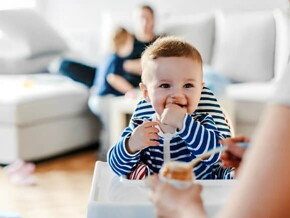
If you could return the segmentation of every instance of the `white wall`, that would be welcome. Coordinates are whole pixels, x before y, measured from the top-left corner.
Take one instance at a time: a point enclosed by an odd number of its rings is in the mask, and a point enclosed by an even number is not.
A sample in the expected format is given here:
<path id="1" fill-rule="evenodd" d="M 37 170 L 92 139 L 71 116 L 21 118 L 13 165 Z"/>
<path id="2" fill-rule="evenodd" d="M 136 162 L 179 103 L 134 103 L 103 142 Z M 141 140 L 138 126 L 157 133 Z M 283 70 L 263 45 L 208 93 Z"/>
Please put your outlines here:
<path id="1" fill-rule="evenodd" d="M 89 62 L 97 62 L 99 56 L 106 47 L 108 42 L 106 40 L 111 27 L 116 23 L 125 26 L 130 29 L 132 22 L 131 15 L 134 8 L 138 5 L 144 3 L 148 3 L 155 9 L 157 16 L 157 32 L 163 20 L 173 15 L 183 15 L 208 11 L 212 11 L 216 8 L 235 10 L 267 10 L 275 8 L 288 8 L 288 0 L 198 0 L 149 0 L 145 2 L 136 0 L 48 0 L 38 0 L 38 8 L 51 23 L 68 41 L 73 48 L 80 51 L 81 55 L 85 55 Z"/>

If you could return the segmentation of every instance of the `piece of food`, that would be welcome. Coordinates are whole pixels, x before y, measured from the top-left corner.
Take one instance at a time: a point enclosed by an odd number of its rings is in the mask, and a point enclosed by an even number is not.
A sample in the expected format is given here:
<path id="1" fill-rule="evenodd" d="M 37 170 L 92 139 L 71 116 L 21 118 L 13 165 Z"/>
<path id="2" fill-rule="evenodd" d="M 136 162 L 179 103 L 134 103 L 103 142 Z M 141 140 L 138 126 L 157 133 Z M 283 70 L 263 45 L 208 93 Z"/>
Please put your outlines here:
<path id="1" fill-rule="evenodd" d="M 164 164 L 160 171 L 161 176 L 165 177 L 164 178 L 177 180 L 182 181 L 191 181 L 194 179 L 194 175 L 192 169 L 192 167 L 187 163 L 185 162 L 171 161 L 164 163 Z"/>

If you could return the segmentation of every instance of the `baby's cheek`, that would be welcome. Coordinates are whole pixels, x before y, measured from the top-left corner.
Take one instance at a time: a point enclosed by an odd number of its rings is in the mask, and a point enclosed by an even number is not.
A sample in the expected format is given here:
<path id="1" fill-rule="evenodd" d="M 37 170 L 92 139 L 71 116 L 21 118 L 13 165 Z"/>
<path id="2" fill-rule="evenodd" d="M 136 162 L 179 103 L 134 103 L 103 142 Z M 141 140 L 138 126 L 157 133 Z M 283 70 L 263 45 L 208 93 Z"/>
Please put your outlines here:
<path id="1" fill-rule="evenodd" d="M 198 104 L 193 104 L 195 105 L 190 106 L 187 111 L 188 114 L 191 114 L 198 108 Z"/>

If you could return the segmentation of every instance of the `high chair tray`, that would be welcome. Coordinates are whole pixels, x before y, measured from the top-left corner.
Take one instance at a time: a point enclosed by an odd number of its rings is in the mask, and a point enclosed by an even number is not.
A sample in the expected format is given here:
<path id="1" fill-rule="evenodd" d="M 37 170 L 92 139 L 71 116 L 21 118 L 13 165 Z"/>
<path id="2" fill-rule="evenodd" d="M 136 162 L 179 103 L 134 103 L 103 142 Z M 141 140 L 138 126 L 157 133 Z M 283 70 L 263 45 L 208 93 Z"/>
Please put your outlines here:
<path id="1" fill-rule="evenodd" d="M 148 200 L 148 191 L 144 181 L 140 180 L 129 180 L 116 176 L 112 171 L 106 162 L 97 161 L 95 167 L 88 206 L 87 218 L 105 218 L 103 217 L 118 218 L 120 217 L 133 218 L 137 217 L 142 218 L 152 218 L 156 217 L 153 204 Z M 208 216 L 213 217 L 222 205 L 226 202 L 228 194 L 235 184 L 235 180 L 197 180 L 196 182 L 203 186 L 202 197 Z"/>

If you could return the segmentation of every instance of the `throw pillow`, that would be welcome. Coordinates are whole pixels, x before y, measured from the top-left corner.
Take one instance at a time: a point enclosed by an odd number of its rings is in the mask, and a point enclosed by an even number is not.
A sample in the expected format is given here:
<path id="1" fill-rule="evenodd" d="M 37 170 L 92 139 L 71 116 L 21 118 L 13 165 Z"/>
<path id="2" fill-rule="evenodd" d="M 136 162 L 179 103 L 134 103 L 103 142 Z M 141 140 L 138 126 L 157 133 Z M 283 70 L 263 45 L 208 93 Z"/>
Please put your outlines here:
<path id="1" fill-rule="evenodd" d="M 231 79 L 237 82 L 264 81 L 270 80 L 274 75 L 275 34 L 275 24 L 273 15 L 271 11 L 251 12 L 234 12 L 228 13 L 220 10 L 216 15 L 216 28 L 215 43 L 212 62 L 213 67 L 219 71 L 222 72 Z"/>
<path id="2" fill-rule="evenodd" d="M 202 13 L 200 14 L 184 16 L 172 17 L 168 19 L 163 23 L 164 27 L 163 32 L 167 35 L 172 35 L 179 36 L 183 38 L 189 42 L 198 49 L 202 56 L 204 63 L 209 64 L 211 59 L 212 49 L 213 51 L 214 23 L 214 18 L 213 14 L 209 13 Z"/>
<path id="3" fill-rule="evenodd" d="M 19 39 L 28 47 L 30 51 L 26 58 L 36 57 L 40 55 L 49 54 L 54 54 L 62 52 L 67 49 L 67 45 L 64 41 L 59 35 L 46 21 L 42 16 L 35 11 L 31 9 L 19 9 L 15 10 L 6 10 L 0 11 L 0 30 L 10 37 Z"/>

